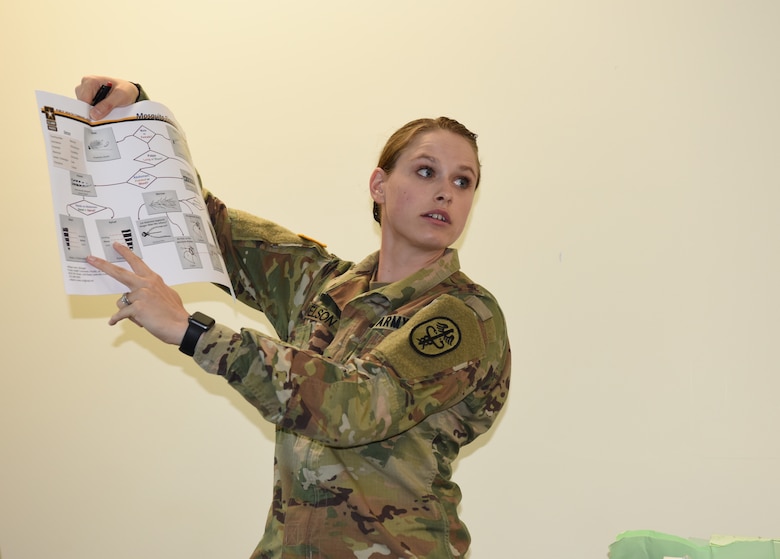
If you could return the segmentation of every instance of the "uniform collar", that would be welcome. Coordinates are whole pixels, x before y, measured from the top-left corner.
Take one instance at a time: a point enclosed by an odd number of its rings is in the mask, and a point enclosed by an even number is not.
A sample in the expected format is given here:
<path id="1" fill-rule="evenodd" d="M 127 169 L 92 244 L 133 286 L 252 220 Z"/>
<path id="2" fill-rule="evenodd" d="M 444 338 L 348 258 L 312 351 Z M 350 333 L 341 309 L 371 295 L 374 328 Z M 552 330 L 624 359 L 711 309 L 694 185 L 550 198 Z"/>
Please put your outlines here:
<path id="1" fill-rule="evenodd" d="M 385 299 L 393 307 L 397 307 L 406 302 L 414 299 L 421 294 L 429 290 L 460 270 L 459 260 L 457 250 L 448 248 L 436 262 L 416 272 L 403 280 L 383 285 L 376 289 L 370 291 L 370 284 L 379 260 L 379 251 L 372 253 L 345 273 L 334 279 L 325 291 L 342 310 L 347 303 L 361 296 L 372 294 Z"/>

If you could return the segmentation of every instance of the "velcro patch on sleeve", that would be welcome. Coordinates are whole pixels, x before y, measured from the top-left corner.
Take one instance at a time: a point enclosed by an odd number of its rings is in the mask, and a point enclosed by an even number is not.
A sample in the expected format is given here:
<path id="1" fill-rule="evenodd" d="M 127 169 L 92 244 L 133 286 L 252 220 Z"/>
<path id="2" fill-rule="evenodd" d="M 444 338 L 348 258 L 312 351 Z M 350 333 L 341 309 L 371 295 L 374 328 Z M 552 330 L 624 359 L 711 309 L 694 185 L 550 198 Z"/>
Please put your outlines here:
<path id="1" fill-rule="evenodd" d="M 496 338 L 495 324 L 493 318 L 493 314 L 487 306 L 478 298 L 472 295 L 465 299 L 465 303 L 474 310 L 478 316 L 482 319 L 486 335 L 486 340 L 488 344 L 494 342 Z"/>
<path id="2" fill-rule="evenodd" d="M 413 315 L 405 325 L 389 335 L 374 349 L 374 353 L 395 370 L 400 377 L 409 380 L 421 380 L 481 358 L 485 352 L 485 342 L 481 325 L 476 313 L 459 299 L 448 295 L 443 295 Z"/>
<path id="3" fill-rule="evenodd" d="M 240 210 L 230 209 L 232 236 L 237 241 L 264 241 L 273 245 L 289 245 L 296 246 L 314 243 L 324 248 L 323 244 L 302 235 L 297 234 L 278 224 L 261 217 L 252 215 Z"/>

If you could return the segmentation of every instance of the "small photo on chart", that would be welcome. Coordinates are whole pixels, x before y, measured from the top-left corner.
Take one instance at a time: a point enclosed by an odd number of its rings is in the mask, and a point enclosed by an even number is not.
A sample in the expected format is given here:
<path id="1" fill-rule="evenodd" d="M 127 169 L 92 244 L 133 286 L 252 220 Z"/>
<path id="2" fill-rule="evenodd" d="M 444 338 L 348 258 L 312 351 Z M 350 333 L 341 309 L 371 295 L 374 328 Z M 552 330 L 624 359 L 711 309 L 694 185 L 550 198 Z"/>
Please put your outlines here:
<path id="1" fill-rule="evenodd" d="M 124 261 L 123 257 L 113 249 L 113 243 L 118 242 L 123 244 L 129 248 L 138 256 L 142 258 L 140 248 L 140 244 L 136 242 L 136 236 L 132 227 L 132 223 L 129 217 L 122 218 L 94 220 L 98 230 L 106 259 L 111 262 L 117 262 Z"/>
<path id="2" fill-rule="evenodd" d="M 180 170 L 185 188 L 195 193 L 198 193 L 198 182 L 193 174 L 183 169 Z"/>
<path id="3" fill-rule="evenodd" d="M 91 175 L 72 171 L 70 171 L 70 177 L 71 193 L 76 196 L 89 197 L 96 197 L 97 195 L 94 183 Z"/>
<path id="4" fill-rule="evenodd" d="M 200 216 L 192 214 L 184 214 L 185 220 L 190 237 L 196 242 L 203 243 L 207 243 L 207 237 L 203 222 Z"/>
<path id="5" fill-rule="evenodd" d="M 183 269 L 196 269 L 203 268 L 202 262 L 195 242 L 189 237 L 178 237 L 176 240 L 176 245 L 180 260 L 181 265 Z"/>
<path id="6" fill-rule="evenodd" d="M 147 212 L 151 215 L 172 212 L 182 212 L 176 190 L 164 190 L 162 191 L 144 192 L 142 195 Z"/>
<path id="7" fill-rule="evenodd" d="M 90 162 L 111 161 L 122 158 L 121 157 L 112 128 L 101 128 L 97 129 L 87 128 L 84 131 L 84 142 L 86 159 Z"/>
<path id="8" fill-rule="evenodd" d="M 90 253 L 90 249 L 85 226 L 84 220 L 77 217 L 73 217 L 60 214 L 60 220 L 61 236 L 65 258 L 68 262 L 84 262 Z"/>
<path id="9" fill-rule="evenodd" d="M 140 220 L 137 223 L 142 244 L 148 246 L 174 241 L 174 237 L 168 217 L 164 215 Z"/>

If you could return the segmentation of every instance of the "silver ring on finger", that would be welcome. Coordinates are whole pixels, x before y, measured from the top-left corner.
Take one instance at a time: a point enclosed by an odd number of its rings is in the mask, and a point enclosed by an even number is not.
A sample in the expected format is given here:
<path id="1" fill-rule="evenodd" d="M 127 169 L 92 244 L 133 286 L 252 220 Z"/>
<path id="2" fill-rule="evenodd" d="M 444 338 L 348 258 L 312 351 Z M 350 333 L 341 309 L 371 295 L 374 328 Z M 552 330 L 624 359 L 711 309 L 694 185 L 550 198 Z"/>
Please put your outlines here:
<path id="1" fill-rule="evenodd" d="M 121 303 L 126 306 L 129 306 L 131 303 L 128 298 L 129 292 L 125 292 L 122 296 L 120 300 Z"/>

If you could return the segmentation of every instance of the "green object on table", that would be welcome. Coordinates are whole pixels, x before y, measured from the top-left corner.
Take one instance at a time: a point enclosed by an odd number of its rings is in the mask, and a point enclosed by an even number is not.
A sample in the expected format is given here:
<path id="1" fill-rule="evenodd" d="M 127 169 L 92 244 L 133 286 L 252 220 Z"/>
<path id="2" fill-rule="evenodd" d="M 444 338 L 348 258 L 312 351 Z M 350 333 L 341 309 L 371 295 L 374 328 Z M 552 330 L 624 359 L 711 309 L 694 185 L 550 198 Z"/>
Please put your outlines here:
<path id="1" fill-rule="evenodd" d="M 688 539 L 658 532 L 643 530 L 623 532 L 609 548 L 609 559 L 780 559 L 780 540 L 761 538 L 750 538 L 730 536 L 713 536 L 709 541 L 692 538 Z"/>

